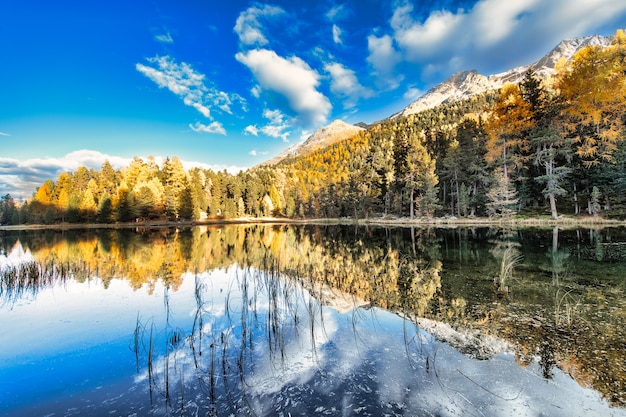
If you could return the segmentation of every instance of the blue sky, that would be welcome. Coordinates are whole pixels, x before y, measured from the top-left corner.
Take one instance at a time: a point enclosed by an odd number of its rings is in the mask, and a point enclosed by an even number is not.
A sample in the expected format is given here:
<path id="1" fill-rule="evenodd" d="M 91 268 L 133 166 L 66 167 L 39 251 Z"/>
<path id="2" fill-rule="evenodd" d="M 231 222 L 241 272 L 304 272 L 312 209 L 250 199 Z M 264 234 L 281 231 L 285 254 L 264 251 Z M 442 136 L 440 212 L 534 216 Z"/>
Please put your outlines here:
<path id="1" fill-rule="evenodd" d="M 279 0 L 270 2 L 197 0 L 23 1 L 4 1 L 0 8 L 0 196 L 9 193 L 16 199 L 28 198 L 46 178 L 55 179 L 62 170 L 73 171 L 81 164 L 97 170 L 106 158 L 117 168 L 126 166 L 132 158 L 177 156 L 187 165 L 234 171 L 254 166 L 299 141 L 335 119 L 369 123 L 388 117 L 458 70 L 475 69 L 487 75 L 536 61 L 562 39 L 595 34 L 609 35 L 626 26 L 626 2 L 611 0 L 482 0 L 478 1 L 328 0 Z"/>

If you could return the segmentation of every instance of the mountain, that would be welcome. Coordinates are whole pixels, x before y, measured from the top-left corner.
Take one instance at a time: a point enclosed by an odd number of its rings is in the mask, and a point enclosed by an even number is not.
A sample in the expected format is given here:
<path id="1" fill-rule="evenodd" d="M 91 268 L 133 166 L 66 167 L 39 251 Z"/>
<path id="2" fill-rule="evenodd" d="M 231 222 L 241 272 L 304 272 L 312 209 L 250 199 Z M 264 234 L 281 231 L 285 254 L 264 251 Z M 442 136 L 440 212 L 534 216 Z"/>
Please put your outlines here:
<path id="1" fill-rule="evenodd" d="M 431 89 L 426 93 L 401 111 L 390 116 L 391 119 L 412 114 L 435 107 L 442 104 L 468 98 L 474 95 L 490 90 L 498 89 L 507 83 L 517 83 L 521 81 L 528 68 L 532 68 L 538 76 L 547 79 L 555 73 L 555 66 L 562 59 L 570 60 L 576 52 L 585 46 L 592 45 L 609 46 L 612 38 L 596 35 L 587 37 L 567 39 L 563 41 L 537 61 L 529 65 L 517 67 L 502 73 L 486 76 L 479 73 L 475 70 L 468 70 L 456 73 L 445 81 Z M 278 155 L 262 163 L 261 165 L 272 165 L 290 157 L 300 156 L 330 145 L 347 138 L 368 127 L 363 123 L 352 125 L 336 119 L 330 124 L 319 129 L 305 140 L 290 147 Z"/>
<path id="2" fill-rule="evenodd" d="M 610 46 L 610 38 L 598 35 L 588 37 L 568 39 L 561 42 L 553 49 L 540 59 L 532 64 L 514 68 L 505 72 L 488 76 L 483 75 L 474 70 L 464 71 L 455 74 L 440 84 L 434 87 L 401 111 L 390 117 L 394 118 L 416 113 L 446 103 L 467 98 L 486 91 L 500 88 L 507 83 L 517 83 L 522 80 L 527 69 L 532 68 L 541 78 L 548 78 L 554 74 L 557 62 L 562 59 L 570 60 L 579 49 L 591 45 Z"/>
<path id="3" fill-rule="evenodd" d="M 277 163 L 286 158 L 297 156 L 301 156 L 319 149 L 326 147 L 356 134 L 364 129 L 363 127 L 349 124 L 340 120 L 335 120 L 328 125 L 317 130 L 305 140 L 299 143 L 293 145 L 275 157 L 263 163 L 262 165 L 272 165 Z"/>

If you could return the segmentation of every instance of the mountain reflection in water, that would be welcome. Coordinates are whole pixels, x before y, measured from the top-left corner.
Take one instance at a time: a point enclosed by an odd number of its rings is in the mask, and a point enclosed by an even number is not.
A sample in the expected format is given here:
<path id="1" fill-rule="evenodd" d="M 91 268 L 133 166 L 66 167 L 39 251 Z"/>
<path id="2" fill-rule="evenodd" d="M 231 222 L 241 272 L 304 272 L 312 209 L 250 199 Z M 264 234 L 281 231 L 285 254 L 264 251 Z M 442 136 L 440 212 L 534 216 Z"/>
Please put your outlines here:
<path id="1" fill-rule="evenodd" d="M 101 415 L 104 411 L 125 415 L 539 415 L 626 415 L 624 387 L 624 259 L 620 244 L 626 240 L 623 229 L 588 231 L 470 229 L 438 230 L 266 225 L 211 228 L 67 232 L 5 233 L 2 237 L 2 276 L 0 320 L 5 334 L 0 342 L 0 391 L 3 395 L 0 414 L 17 415 Z M 502 268 L 512 254 L 516 260 L 510 271 Z"/>

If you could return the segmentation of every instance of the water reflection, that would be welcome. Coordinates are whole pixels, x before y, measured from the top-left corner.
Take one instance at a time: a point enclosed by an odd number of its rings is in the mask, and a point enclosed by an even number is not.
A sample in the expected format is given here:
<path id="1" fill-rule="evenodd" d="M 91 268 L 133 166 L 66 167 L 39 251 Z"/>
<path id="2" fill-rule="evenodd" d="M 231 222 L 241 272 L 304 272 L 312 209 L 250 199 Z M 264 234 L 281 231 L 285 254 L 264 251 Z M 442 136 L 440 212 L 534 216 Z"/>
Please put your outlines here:
<path id="1" fill-rule="evenodd" d="M 160 341 L 153 341 L 155 332 L 141 325 L 138 383 L 149 387 L 152 412 L 156 414 L 205 412 L 209 415 L 430 415 L 443 412 L 451 413 L 493 415 L 520 407 L 528 408 L 529 414 L 572 415 L 581 406 L 588 407 L 591 414 L 601 415 L 608 409 L 599 405 L 591 392 L 581 390 L 562 373 L 553 374 L 554 382 L 544 383 L 538 365 L 522 371 L 515 363 L 512 355 L 503 352 L 505 345 L 495 339 L 469 340 L 472 336 L 466 334 L 464 344 L 487 345 L 493 351 L 490 362 L 465 356 L 414 324 L 379 308 L 356 308 L 342 313 L 330 302 L 310 296 L 322 289 L 306 289 L 300 281 L 266 272 L 248 269 L 237 271 L 234 279 L 222 281 L 213 277 L 195 277 L 196 306 L 194 324 L 187 335 L 181 335 L 168 324 Z M 452 328 L 438 328 L 441 336 L 460 337 Z M 570 389 L 577 391 L 580 397 L 569 399 Z M 159 354 L 151 351 L 157 345 L 163 346 Z"/>
<path id="2" fill-rule="evenodd" d="M 140 413 L 195 415 L 197 409 L 218 415 L 343 414 L 365 415 L 496 414 L 522 408 L 530 414 L 571 415 L 577 412 L 567 406 L 590 408 L 591 415 L 624 414 L 624 408 L 608 409 L 591 393 L 576 384 L 593 387 L 615 406 L 625 406 L 624 282 L 623 229 L 601 231 L 466 229 L 445 230 L 354 228 L 324 226 L 233 226 L 216 228 L 103 231 L 3 235 L 2 239 L 3 277 L 18 276 L 23 279 L 2 279 L 2 322 L 16 322 L 47 313 L 39 302 L 64 289 L 73 294 L 62 302 L 73 303 L 75 284 L 93 289 L 111 309 L 110 314 L 94 314 L 84 307 L 76 307 L 73 314 L 89 316 L 110 330 L 106 339 L 90 333 L 86 346 L 107 345 L 111 339 L 122 341 L 109 351 L 110 363 L 123 361 L 128 370 L 118 363 L 114 386 L 104 382 L 80 398 L 89 399 L 94 415 L 98 405 Z M 15 354 L 18 365 L 0 367 L 0 381 L 16 377 L 19 363 L 26 363 L 17 347 L 35 344 L 34 338 L 13 330 L 11 343 L 3 341 L 4 360 Z M 32 258 L 23 262 L 7 262 L 20 246 Z M 18 272 L 19 266 L 35 264 L 39 267 Z M 80 334 L 90 325 L 83 322 L 76 330 Z M 37 411 L 52 407 L 48 398 Z M 72 407 L 62 401 L 54 410 Z M 33 324 L 40 335 L 53 336 Z M 58 357 L 70 346 L 58 347 Z"/>

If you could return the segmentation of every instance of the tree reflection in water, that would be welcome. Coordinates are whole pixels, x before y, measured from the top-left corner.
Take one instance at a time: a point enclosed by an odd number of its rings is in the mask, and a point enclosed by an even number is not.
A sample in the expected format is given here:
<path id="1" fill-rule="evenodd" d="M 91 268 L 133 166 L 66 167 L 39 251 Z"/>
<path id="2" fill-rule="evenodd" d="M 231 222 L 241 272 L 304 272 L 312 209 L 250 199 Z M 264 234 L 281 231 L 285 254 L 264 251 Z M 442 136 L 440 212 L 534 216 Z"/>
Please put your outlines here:
<path id="1" fill-rule="evenodd" d="M 625 242 L 623 229 L 583 233 L 578 231 L 473 229 L 399 229 L 264 225 L 203 228 L 20 234 L 19 242 L 44 271 L 64 270 L 63 274 L 30 273 L 40 278 L 19 281 L 3 279 L 1 296 L 4 303 L 26 296 L 36 297 L 38 291 L 70 277 L 81 282 L 96 274 L 106 287 L 113 279 L 124 279 L 134 288 L 164 289 L 165 327 L 155 327 L 152 317 L 138 317 L 130 344 L 136 355 L 137 379 L 151 396 L 154 412 L 192 412 L 193 405 L 217 413 L 319 412 L 348 406 L 366 411 L 373 396 L 388 414 L 411 414 L 409 410 L 436 410 L 447 397 L 449 406 L 460 411 L 502 406 L 495 398 L 511 403 L 520 400 L 524 385 L 511 385 L 519 370 L 510 367 L 510 359 L 496 355 L 501 349 L 492 336 L 504 338 L 520 363 L 542 376 L 563 384 L 561 368 L 585 385 L 593 386 L 615 405 L 625 406 L 625 337 L 623 328 L 624 284 L 616 281 L 626 270 L 617 245 L 607 246 L 602 240 Z M 171 322 L 170 303 L 186 280 L 192 280 L 195 303 L 190 328 Z M 507 297 L 494 293 L 494 279 L 502 270 L 502 253 L 511 247 L 524 260 L 516 264 L 514 278 L 507 281 Z M 449 365 L 455 354 L 449 345 L 465 353 L 461 368 Z M 487 394 L 471 396 L 471 404 L 462 404 L 470 386 Z M 229 271 L 235 278 L 218 281 L 210 271 Z M 4 251 L 9 252 L 18 239 L 3 236 Z M 473 358 L 494 358 L 487 363 L 466 361 Z M 342 406 L 332 392 L 344 392 Z M 381 308 L 410 320 L 397 320 Z M 478 369 L 489 378 L 477 378 Z M 503 370 L 512 375 L 500 377 Z"/>

